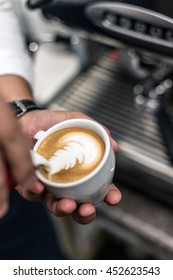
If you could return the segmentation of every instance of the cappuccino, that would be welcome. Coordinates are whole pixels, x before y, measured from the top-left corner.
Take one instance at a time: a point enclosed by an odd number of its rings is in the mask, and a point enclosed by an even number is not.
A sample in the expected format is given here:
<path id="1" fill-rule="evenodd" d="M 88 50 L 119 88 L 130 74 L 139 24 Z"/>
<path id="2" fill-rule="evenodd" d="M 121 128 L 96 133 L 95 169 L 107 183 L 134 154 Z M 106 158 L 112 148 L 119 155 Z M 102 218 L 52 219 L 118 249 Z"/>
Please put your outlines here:
<path id="1" fill-rule="evenodd" d="M 47 159 L 50 163 L 52 167 L 51 169 L 41 166 L 39 169 L 40 172 L 47 180 L 59 183 L 64 183 L 73 182 L 81 179 L 93 171 L 98 165 L 101 161 L 105 152 L 105 145 L 102 139 L 98 134 L 91 130 L 78 127 L 71 127 L 69 128 L 64 128 L 54 132 L 46 137 L 41 143 L 38 148 L 37 152 Z"/>

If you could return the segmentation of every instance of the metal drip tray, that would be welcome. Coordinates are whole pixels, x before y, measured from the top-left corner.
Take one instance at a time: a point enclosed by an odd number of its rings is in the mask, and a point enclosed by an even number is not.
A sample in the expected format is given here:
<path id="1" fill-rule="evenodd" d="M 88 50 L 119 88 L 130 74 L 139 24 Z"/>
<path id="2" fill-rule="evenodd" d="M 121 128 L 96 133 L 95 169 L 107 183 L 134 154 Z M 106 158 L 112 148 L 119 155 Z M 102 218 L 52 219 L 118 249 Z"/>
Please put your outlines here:
<path id="1" fill-rule="evenodd" d="M 107 52 L 93 64 L 83 72 L 59 95 L 54 103 L 54 107 L 63 107 L 70 110 L 83 112 L 89 115 L 108 127 L 112 134 L 119 144 L 120 150 L 117 156 L 117 167 L 114 180 L 146 192 L 170 203 L 173 203 L 173 168 L 171 161 L 155 116 L 148 108 L 141 111 L 138 110 L 134 102 L 133 90 L 134 86 L 137 82 L 136 80 L 128 77 L 124 74 L 119 66 L 118 60 L 114 60 Z"/>

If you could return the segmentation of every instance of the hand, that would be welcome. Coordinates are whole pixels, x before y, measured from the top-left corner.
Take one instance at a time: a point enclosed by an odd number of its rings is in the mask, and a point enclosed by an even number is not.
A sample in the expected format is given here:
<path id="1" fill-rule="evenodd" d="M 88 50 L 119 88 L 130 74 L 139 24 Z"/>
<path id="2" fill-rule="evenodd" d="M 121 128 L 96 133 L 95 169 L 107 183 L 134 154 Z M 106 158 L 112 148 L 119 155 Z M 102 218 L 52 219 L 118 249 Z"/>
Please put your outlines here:
<path id="1" fill-rule="evenodd" d="M 29 145 L 28 141 L 25 137 L 15 117 L 7 104 L 0 97 L 0 219 L 7 213 L 8 209 L 8 199 L 9 189 L 12 182 L 23 184 L 24 186 L 29 187 L 33 185 L 33 180 L 34 172 L 33 168 L 28 151 Z"/>
<path id="2" fill-rule="evenodd" d="M 39 181 L 36 186 L 36 183 L 33 188 L 28 189 L 18 186 L 18 190 L 24 198 L 36 200 L 39 199 L 43 199 L 49 211 L 58 217 L 73 213 L 74 219 L 80 223 L 86 224 L 90 222 L 94 219 L 96 213 L 96 209 L 93 205 L 89 203 L 85 203 L 78 206 L 74 200 L 63 198 L 65 199 L 58 199 L 49 193 L 45 192 L 44 187 Z M 40 130 L 46 130 L 50 127 L 56 124 L 65 120 L 76 118 L 90 118 L 82 113 L 77 112 L 61 111 L 62 112 L 57 111 L 43 110 L 37 110 L 28 113 L 19 120 L 25 133 L 32 139 L 36 132 Z M 116 205 L 121 199 L 121 194 L 119 190 L 113 185 L 111 189 L 106 197 L 105 201 L 110 205 Z M 116 142 L 112 139 L 108 130 L 107 131 L 108 133 L 115 152 L 118 152 L 118 146 Z"/>

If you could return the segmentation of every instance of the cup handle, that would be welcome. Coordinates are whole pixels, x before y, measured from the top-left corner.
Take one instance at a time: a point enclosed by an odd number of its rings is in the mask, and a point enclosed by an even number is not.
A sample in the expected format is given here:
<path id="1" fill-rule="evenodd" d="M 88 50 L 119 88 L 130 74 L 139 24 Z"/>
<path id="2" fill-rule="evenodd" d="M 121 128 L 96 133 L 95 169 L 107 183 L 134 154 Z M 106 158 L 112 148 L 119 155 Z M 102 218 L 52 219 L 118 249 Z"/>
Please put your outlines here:
<path id="1" fill-rule="evenodd" d="M 33 138 L 36 140 L 39 140 L 40 137 L 44 135 L 45 131 L 41 130 L 39 131 L 35 134 Z"/>

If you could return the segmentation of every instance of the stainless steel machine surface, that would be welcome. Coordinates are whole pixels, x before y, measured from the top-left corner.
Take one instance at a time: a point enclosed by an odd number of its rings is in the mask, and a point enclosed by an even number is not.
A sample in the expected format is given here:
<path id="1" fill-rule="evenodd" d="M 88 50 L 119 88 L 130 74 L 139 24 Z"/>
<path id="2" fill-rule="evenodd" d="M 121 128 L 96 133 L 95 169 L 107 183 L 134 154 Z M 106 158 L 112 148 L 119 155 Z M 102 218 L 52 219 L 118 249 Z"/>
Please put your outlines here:
<path id="1" fill-rule="evenodd" d="M 113 136 L 119 142 L 120 150 L 117 159 L 117 167 L 115 175 L 115 179 L 121 183 L 126 184 L 148 192 L 170 202 L 172 201 L 173 193 L 173 167 L 156 117 L 152 110 L 147 107 L 142 108 L 137 106 L 134 100 L 134 96 L 133 89 L 137 81 L 124 74 L 118 58 L 118 52 L 107 51 L 102 55 L 100 55 L 98 59 L 77 77 L 57 98 L 55 102 L 60 106 L 70 110 L 76 110 L 84 112 L 107 126 L 110 130 Z"/>
<path id="2" fill-rule="evenodd" d="M 134 101 L 134 97 L 133 90 L 136 80 L 124 74 L 117 52 L 107 51 L 99 56 L 97 60 L 84 71 L 62 92 L 56 98 L 50 105 L 51 108 L 56 109 L 64 108 L 70 110 L 78 110 L 90 115 L 108 127 L 112 134 L 119 144 L 120 150 L 117 156 L 117 167 L 114 180 L 116 184 L 122 192 L 123 196 L 122 202 L 114 208 L 101 203 L 97 210 L 97 217 L 96 221 L 99 227 L 104 230 L 115 240 L 122 241 L 131 246 L 133 252 L 143 252 L 143 257 L 148 256 L 155 258 L 166 259 L 173 259 L 173 238 L 172 231 L 173 213 L 172 209 L 173 201 L 172 196 L 173 188 L 172 184 L 173 180 L 173 167 L 156 117 L 152 110 L 146 107 L 141 110 Z M 110 255 L 114 258 L 113 251 Z"/>

